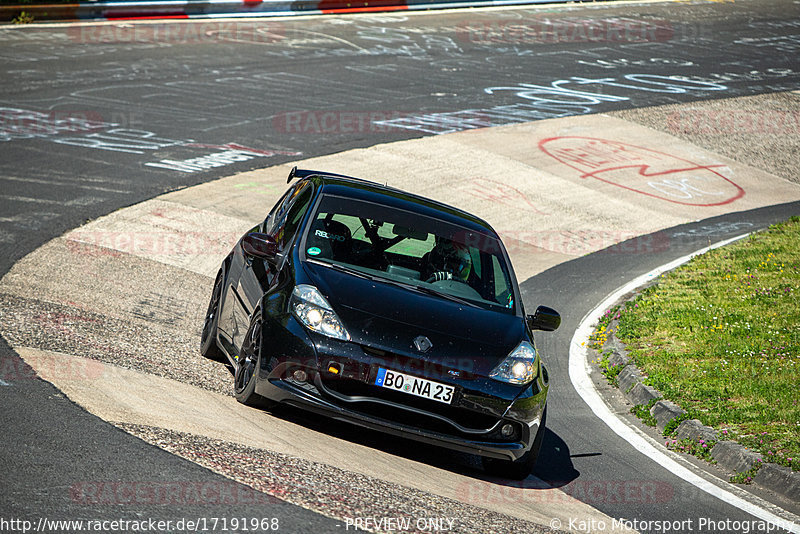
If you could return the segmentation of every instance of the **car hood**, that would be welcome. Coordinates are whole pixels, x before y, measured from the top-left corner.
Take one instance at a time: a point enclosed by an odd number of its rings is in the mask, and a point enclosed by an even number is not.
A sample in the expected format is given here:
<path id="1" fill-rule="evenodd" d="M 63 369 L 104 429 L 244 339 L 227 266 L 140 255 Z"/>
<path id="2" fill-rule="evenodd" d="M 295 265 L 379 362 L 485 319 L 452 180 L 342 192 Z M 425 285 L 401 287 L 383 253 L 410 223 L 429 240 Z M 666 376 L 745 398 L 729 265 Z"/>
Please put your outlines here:
<path id="1" fill-rule="evenodd" d="M 366 347 L 440 364 L 486 377 L 525 337 L 524 321 L 516 315 L 458 303 L 433 295 L 422 294 L 393 284 L 365 279 L 335 270 L 321 265 L 308 263 L 306 271 L 313 282 L 326 298 L 343 323 L 354 342 Z M 415 347 L 414 340 L 420 336 L 426 336 L 433 346 L 423 353 Z"/>

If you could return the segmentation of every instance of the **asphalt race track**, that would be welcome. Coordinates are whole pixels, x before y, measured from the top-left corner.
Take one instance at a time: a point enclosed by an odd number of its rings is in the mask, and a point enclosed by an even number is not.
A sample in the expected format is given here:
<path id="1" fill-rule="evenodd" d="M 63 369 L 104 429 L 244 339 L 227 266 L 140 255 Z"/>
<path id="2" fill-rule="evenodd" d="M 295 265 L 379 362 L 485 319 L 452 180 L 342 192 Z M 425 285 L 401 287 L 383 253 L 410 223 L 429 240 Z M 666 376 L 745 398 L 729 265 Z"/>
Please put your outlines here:
<path id="1" fill-rule="evenodd" d="M 709 144 L 691 111 L 682 114 L 680 105 L 705 100 L 707 121 L 763 110 L 749 96 L 799 89 L 797 3 L 739 1 L 485 10 L 414 15 L 377 15 L 282 21 L 82 25 L 0 29 L 3 81 L 0 85 L 0 265 L 2 305 L 2 431 L 0 516 L 5 519 L 166 519 L 225 517 L 278 518 L 282 532 L 340 532 L 353 514 L 403 514 L 407 488 L 440 516 L 463 514 L 459 532 L 570 529 L 564 509 L 579 512 L 587 522 L 621 518 L 657 521 L 705 518 L 746 522 L 754 517 L 692 487 L 628 446 L 593 416 L 569 383 L 567 353 L 572 334 L 585 313 L 627 280 L 710 243 L 755 230 L 798 213 L 797 154 L 786 153 L 781 142 L 765 143 L 768 162 L 740 161 L 743 147 L 718 134 Z M 553 377 L 548 433 L 536 477 L 517 485 L 485 479 L 470 458 L 442 458 L 439 451 L 408 446 L 313 420 L 304 414 L 251 414 L 224 403 L 225 368 L 200 367 L 199 376 L 180 375 L 165 356 L 138 365 L 119 361 L 123 380 L 174 380 L 188 386 L 173 396 L 175 413 L 191 412 L 180 392 L 207 399 L 258 428 L 296 432 L 309 444 L 245 442 L 221 426 L 213 436 L 199 428 L 135 420 L 133 400 L 127 413 L 98 418 L 97 390 L 112 396 L 118 382 L 64 385 L 65 372 L 41 381 L 10 345 L 26 348 L 26 360 L 36 362 L 34 351 L 53 351 L 114 366 L 108 354 L 125 342 L 124 355 L 148 350 L 146 339 L 124 340 L 143 331 L 115 320 L 106 345 L 57 338 L 89 314 L 104 326 L 117 303 L 103 300 L 115 291 L 149 291 L 119 310 L 159 325 L 146 333 L 184 332 L 186 339 L 163 340 L 164 346 L 194 352 L 193 342 L 204 300 L 217 257 L 146 257 L 121 241 L 99 242 L 96 235 L 117 236 L 164 208 L 183 208 L 172 226 L 176 233 L 215 228 L 214 246 L 228 245 L 272 204 L 288 162 L 311 159 L 331 170 L 400 184 L 478 211 L 507 232 L 528 308 L 543 302 L 563 312 L 563 328 L 539 340 Z M 723 162 L 726 182 L 746 192 L 704 191 L 713 201 L 674 202 L 674 194 L 703 196 L 702 190 L 665 184 L 658 199 L 588 187 L 532 140 L 599 136 L 694 161 Z M 238 463 L 212 462 L 214 455 L 281 462 L 288 476 L 264 487 Z M 184 282 L 167 291 L 168 278 L 148 288 L 125 270 L 145 269 L 143 259 L 170 274 L 182 268 Z M 620 110 L 678 104 L 658 133 Z M 332 481 L 354 488 L 345 504 L 305 498 Z M 584 250 L 549 240 L 567 228 L 602 235 Z M 759 505 L 793 521 L 798 505 L 756 490 Z M 794 129 L 750 124 L 763 138 L 797 135 L 797 105 Z M 509 187 L 503 178 L 523 164 L 536 172 Z M 111 251 L 101 256 L 66 254 L 75 243 Z M 586 20 L 600 21 L 601 40 L 576 31 Z M 290 480 L 320 468 L 294 495 Z M 378 499 L 357 488 L 386 480 Z M 542 480 L 569 493 L 537 493 Z M 438 184 L 419 178 L 425 168 L 442 178 Z M 489 509 L 494 515 L 482 525 L 476 509 Z M 571 530 L 598 531 L 598 525 L 577 523 Z M 613 29 L 620 18 L 627 20 L 627 36 Z M 35 320 L 60 316 L 55 329 Z M 80 228 L 84 223 L 128 206 L 132 207 Z M 533 239 L 530 219 L 546 230 Z M 218 440 L 193 444 L 190 433 Z M 642 488 L 657 488 L 655 497 L 642 497 Z M 583 255 L 623 241 L 609 251 Z"/>

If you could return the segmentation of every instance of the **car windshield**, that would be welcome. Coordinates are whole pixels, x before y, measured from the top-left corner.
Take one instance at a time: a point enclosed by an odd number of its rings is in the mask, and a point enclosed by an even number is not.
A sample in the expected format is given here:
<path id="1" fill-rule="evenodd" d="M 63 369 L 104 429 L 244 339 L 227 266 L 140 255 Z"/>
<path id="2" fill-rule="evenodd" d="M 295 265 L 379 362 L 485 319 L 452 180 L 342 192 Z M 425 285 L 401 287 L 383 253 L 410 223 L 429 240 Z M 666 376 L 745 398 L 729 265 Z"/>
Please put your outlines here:
<path id="1" fill-rule="evenodd" d="M 436 218 L 381 204 L 332 195 L 324 195 L 310 221 L 304 242 L 305 259 L 398 285 L 474 305 L 500 307 L 510 311 L 514 309 L 514 295 L 508 266 L 497 236 L 464 227 Z"/>

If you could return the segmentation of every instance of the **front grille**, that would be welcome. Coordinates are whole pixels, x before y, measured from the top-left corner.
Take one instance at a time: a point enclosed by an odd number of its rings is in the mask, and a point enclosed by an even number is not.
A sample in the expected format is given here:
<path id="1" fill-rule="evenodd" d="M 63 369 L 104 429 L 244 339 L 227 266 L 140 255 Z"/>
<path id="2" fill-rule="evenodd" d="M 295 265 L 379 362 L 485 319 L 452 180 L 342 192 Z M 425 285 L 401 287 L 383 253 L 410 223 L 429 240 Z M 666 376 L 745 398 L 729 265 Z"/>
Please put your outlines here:
<path id="1" fill-rule="evenodd" d="M 322 379 L 322 391 L 330 395 L 335 392 L 334 398 L 345 401 L 347 408 L 361 413 L 409 426 L 440 433 L 472 438 L 491 439 L 487 434 L 498 425 L 499 418 L 486 414 L 375 386 L 355 380 L 343 378 Z M 390 402 L 413 410 L 389 405 L 382 401 Z M 458 426 L 463 428 L 470 431 L 459 431 Z M 454 401 L 459 400 L 457 391 Z"/>

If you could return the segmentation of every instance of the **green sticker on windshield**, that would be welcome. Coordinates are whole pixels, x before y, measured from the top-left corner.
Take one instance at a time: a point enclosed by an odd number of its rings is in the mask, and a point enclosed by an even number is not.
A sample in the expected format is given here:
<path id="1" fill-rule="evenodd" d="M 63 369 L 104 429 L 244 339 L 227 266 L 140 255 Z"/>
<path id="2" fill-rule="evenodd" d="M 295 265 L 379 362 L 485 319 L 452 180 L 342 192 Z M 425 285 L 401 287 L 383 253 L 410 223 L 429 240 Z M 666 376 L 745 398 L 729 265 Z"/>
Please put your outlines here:
<path id="1" fill-rule="evenodd" d="M 307 249 L 307 253 L 310 255 L 315 256 L 320 254 L 321 253 L 321 249 L 317 247 L 311 247 Z"/>

